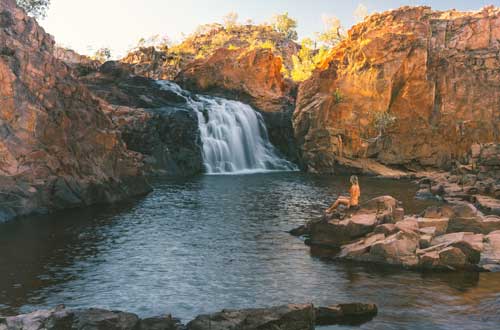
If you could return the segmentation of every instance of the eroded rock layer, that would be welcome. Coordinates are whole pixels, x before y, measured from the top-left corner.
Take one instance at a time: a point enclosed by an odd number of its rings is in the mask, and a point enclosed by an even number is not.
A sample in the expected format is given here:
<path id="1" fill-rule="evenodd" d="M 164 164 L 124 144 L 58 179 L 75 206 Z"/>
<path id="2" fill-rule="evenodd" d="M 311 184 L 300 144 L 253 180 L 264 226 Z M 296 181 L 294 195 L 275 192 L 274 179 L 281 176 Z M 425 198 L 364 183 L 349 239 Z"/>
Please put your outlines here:
<path id="1" fill-rule="evenodd" d="M 498 141 L 500 128 L 500 62 L 498 55 L 500 48 L 500 10 L 490 7 L 474 13 L 463 13 L 455 11 L 438 12 L 426 7 L 404 7 L 397 10 L 373 15 L 351 29 L 347 39 L 334 48 L 327 59 L 308 81 L 300 85 L 294 120 L 295 134 L 308 170 L 315 172 L 333 172 L 338 162 L 345 158 L 373 158 L 382 163 L 392 165 L 448 167 L 453 160 L 462 160 L 472 144 Z"/>

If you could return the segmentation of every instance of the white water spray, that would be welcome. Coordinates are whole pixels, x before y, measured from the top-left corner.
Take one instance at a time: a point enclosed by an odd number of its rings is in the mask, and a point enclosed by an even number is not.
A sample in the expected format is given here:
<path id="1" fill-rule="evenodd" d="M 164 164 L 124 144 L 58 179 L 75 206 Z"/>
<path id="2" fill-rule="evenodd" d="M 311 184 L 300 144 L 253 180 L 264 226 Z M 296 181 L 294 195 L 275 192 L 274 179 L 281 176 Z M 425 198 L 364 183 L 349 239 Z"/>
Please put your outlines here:
<path id="1" fill-rule="evenodd" d="M 290 162 L 278 156 L 278 152 L 269 140 L 267 131 L 262 116 L 247 105 L 237 101 L 233 101 L 217 97 L 197 95 L 192 95 L 175 84 L 169 81 L 158 81 L 163 88 L 184 97 L 188 103 L 197 113 L 201 138 L 203 145 L 203 158 L 207 174 L 234 174 L 276 171 L 288 171 L 297 170 L 297 166 Z"/>

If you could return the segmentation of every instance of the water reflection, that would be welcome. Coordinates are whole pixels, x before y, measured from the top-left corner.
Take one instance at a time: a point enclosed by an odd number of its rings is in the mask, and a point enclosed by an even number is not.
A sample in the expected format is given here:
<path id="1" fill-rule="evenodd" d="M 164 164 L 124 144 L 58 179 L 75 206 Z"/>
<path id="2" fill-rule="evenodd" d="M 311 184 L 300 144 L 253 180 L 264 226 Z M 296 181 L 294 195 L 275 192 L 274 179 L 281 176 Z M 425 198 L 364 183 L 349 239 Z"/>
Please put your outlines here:
<path id="1" fill-rule="evenodd" d="M 381 311 L 377 319 L 360 327 L 367 329 L 454 329 L 459 325 L 465 328 L 486 329 L 500 320 L 499 307 L 500 277 L 496 274 L 421 274 L 397 269 L 333 262 L 322 255 L 323 251 L 312 251 L 300 241 L 286 232 L 320 213 L 336 196 L 348 188 L 348 177 L 333 178 L 284 173 L 267 175 L 202 177 L 185 181 L 173 180 L 156 182 L 154 193 L 141 200 L 112 207 L 80 210 L 34 219 L 25 219 L 0 226 L 0 313 L 17 313 L 64 303 L 70 307 L 100 307 L 127 310 L 146 316 L 169 312 L 186 320 L 196 315 L 226 308 L 265 306 L 291 302 L 323 304 L 357 301 L 378 303 Z M 417 212 L 425 206 L 424 202 L 412 200 L 416 188 L 407 182 L 390 182 L 364 178 L 361 182 L 364 199 L 383 194 L 392 194 L 403 201 L 407 210 Z"/>

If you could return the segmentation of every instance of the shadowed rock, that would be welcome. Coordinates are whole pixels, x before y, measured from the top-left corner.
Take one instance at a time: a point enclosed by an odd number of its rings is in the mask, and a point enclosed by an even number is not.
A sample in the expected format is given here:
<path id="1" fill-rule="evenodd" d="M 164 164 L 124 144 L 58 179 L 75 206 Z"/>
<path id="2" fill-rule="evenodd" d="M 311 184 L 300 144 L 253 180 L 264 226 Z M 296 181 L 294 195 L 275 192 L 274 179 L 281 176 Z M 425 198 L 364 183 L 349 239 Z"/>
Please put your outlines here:
<path id="1" fill-rule="evenodd" d="M 374 318 L 378 312 L 377 306 L 373 304 L 350 303 L 352 304 L 344 304 L 332 305 L 325 307 L 319 307 L 315 309 L 316 313 L 316 325 L 324 325 L 343 324 L 358 325 L 366 322 Z"/>
<path id="2" fill-rule="evenodd" d="M 290 305 L 261 309 L 233 310 L 224 310 L 218 313 L 199 316 L 187 324 L 187 330 L 227 330 L 231 329 L 250 330 L 255 330 L 259 329 L 266 330 L 313 330 L 315 323 L 315 313 L 313 305 Z"/>
<path id="3" fill-rule="evenodd" d="M 114 202 L 149 192 L 150 188 L 143 176 L 143 163 L 141 155 L 127 150 L 118 132 L 105 112 L 106 105 L 101 103 L 83 84 L 76 80 L 70 67 L 54 56 L 54 39 L 41 28 L 33 18 L 29 17 L 11 0 L 0 0 L 0 77 L 0 194 L 0 222 L 18 215 L 47 212 L 58 209 L 77 207 L 99 203 Z"/>

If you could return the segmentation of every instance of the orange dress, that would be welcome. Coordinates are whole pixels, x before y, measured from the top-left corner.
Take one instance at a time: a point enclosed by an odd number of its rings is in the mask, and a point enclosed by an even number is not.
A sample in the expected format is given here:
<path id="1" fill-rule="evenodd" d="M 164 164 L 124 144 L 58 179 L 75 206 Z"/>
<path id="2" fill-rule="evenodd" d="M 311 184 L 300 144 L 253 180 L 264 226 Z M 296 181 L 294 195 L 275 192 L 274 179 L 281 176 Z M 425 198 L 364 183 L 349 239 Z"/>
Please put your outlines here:
<path id="1" fill-rule="evenodd" d="M 360 189 L 359 185 L 352 185 L 350 189 L 350 205 L 353 206 L 358 206 L 359 202 L 360 194 Z"/>

